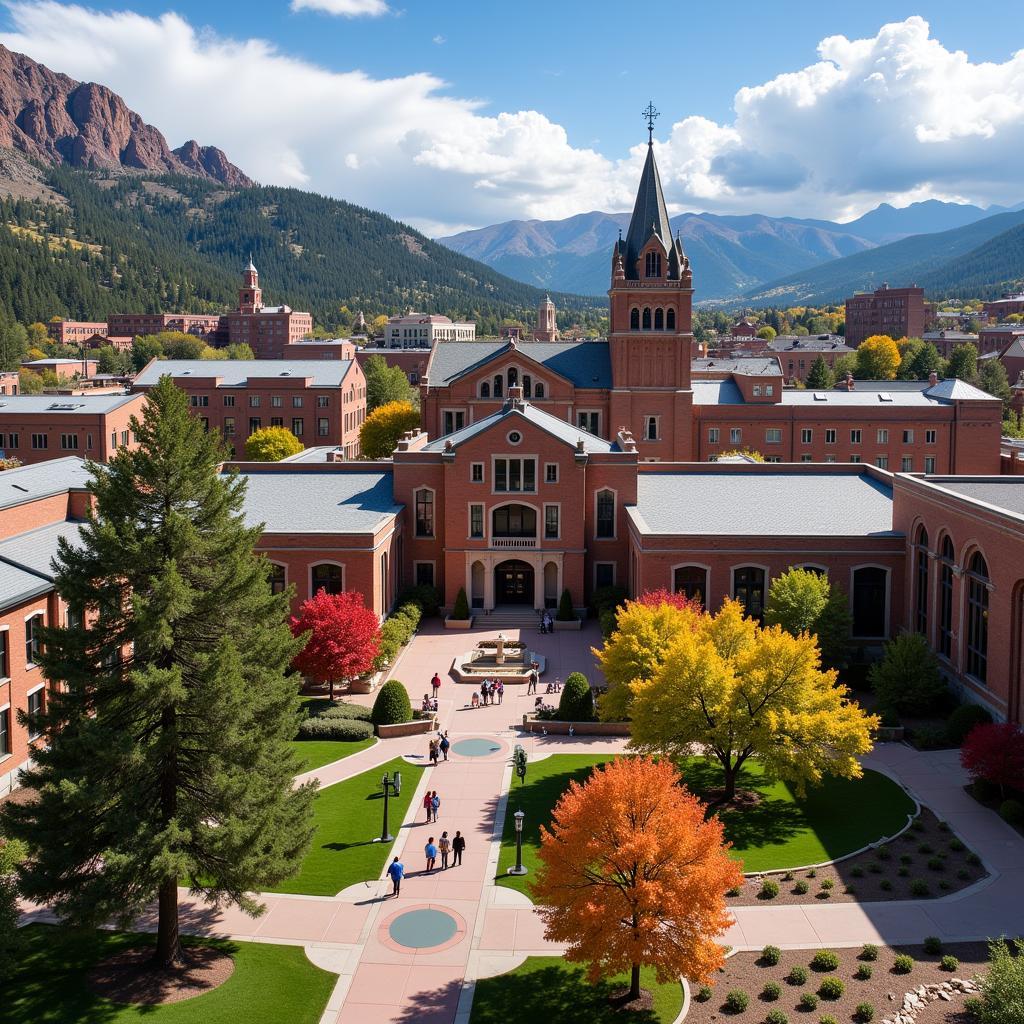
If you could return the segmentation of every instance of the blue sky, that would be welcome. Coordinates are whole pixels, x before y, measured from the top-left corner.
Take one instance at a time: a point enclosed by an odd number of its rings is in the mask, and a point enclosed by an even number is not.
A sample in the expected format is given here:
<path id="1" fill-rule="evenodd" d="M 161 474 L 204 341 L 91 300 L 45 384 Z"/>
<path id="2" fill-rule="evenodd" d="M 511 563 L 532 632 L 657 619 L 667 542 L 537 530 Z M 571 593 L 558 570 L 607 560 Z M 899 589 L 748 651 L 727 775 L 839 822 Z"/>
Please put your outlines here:
<path id="1" fill-rule="evenodd" d="M 645 134 L 639 112 L 650 97 L 661 111 L 659 160 L 672 208 L 826 216 L 845 220 L 887 198 L 901 204 L 927 196 L 983 203 L 1020 201 L 1024 191 L 1004 163 L 1024 157 L 1024 53 L 1024 30 L 1010 3 L 932 4 L 780 2 L 659 5 L 669 16 L 618 3 L 520 0 L 515 4 L 453 0 L 302 0 L 243 3 L 158 2 L 150 0 L 78 8 L 48 0 L 9 4 L 0 40 L 74 76 L 108 83 L 177 145 L 190 135 L 216 145 L 261 181 L 300 185 L 365 203 L 437 232 L 517 217 L 551 217 L 627 206 Z M 620 29 L 623 8 L 646 19 Z M 737 104 L 737 92 L 745 86 L 756 91 Z M 356 7 L 361 17 L 330 13 Z M 851 133 L 872 143 L 850 145 Z M 846 38 L 819 51 L 829 37 Z"/>

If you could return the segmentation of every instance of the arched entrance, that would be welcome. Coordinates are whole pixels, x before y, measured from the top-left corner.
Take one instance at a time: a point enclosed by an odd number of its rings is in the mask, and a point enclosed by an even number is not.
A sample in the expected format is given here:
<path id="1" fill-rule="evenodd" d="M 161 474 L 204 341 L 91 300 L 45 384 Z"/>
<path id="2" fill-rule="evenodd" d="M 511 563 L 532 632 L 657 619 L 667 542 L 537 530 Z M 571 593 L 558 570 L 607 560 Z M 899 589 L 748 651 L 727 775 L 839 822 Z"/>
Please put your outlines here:
<path id="1" fill-rule="evenodd" d="M 532 606 L 534 602 L 534 568 L 522 560 L 509 560 L 499 563 L 495 568 L 495 601 L 496 605 L 509 604 L 520 604 Z"/>

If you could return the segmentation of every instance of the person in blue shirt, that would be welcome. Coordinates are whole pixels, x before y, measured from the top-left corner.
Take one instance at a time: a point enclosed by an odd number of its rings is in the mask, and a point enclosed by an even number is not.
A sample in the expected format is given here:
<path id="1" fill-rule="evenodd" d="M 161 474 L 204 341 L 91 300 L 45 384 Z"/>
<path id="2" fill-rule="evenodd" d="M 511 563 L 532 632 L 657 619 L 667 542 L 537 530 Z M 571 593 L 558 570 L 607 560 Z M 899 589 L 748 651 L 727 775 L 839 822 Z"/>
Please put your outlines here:
<path id="1" fill-rule="evenodd" d="M 396 856 L 390 866 L 388 867 L 387 872 L 391 879 L 393 884 L 393 895 L 397 897 L 400 893 L 400 888 L 401 882 L 404 876 L 404 865 L 400 862 L 398 857 Z"/>
<path id="2" fill-rule="evenodd" d="M 429 872 L 434 869 L 436 860 L 438 853 L 438 849 L 435 843 L 434 837 L 430 837 L 424 849 L 426 860 L 426 871 Z"/>

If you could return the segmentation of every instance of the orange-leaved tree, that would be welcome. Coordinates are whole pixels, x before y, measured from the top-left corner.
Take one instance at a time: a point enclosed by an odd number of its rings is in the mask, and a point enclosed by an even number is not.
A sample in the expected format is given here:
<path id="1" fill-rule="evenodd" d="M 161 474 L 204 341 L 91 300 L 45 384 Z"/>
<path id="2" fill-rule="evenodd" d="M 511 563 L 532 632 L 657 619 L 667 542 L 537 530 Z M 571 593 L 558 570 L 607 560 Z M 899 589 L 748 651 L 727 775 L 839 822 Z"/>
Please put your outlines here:
<path id="1" fill-rule="evenodd" d="M 572 783 L 554 807 L 550 829 L 541 827 L 540 869 L 532 893 L 541 906 L 547 940 L 568 943 L 566 959 L 586 964 L 590 981 L 629 970 L 631 978 L 628 1001 L 640 998 L 640 971 L 643 966 L 653 967 L 661 984 L 681 976 L 704 983 L 724 962 L 724 951 L 716 940 L 732 922 L 725 905 L 725 893 L 742 882 L 741 867 L 729 857 L 718 816 L 705 820 L 705 805 L 681 785 L 679 773 L 669 761 L 629 756 L 598 767 L 584 784 Z"/>

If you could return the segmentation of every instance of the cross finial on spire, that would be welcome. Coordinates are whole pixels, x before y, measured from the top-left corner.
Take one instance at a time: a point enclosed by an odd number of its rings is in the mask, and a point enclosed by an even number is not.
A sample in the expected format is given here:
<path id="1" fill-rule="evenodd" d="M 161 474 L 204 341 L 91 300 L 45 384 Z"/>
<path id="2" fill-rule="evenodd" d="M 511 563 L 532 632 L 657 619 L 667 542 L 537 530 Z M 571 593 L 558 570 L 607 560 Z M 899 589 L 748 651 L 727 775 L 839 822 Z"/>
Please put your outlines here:
<path id="1" fill-rule="evenodd" d="M 653 105 L 653 101 L 649 101 L 648 105 L 641 113 L 646 120 L 649 133 L 649 146 L 653 141 L 653 135 L 654 121 L 660 114 Z"/>

